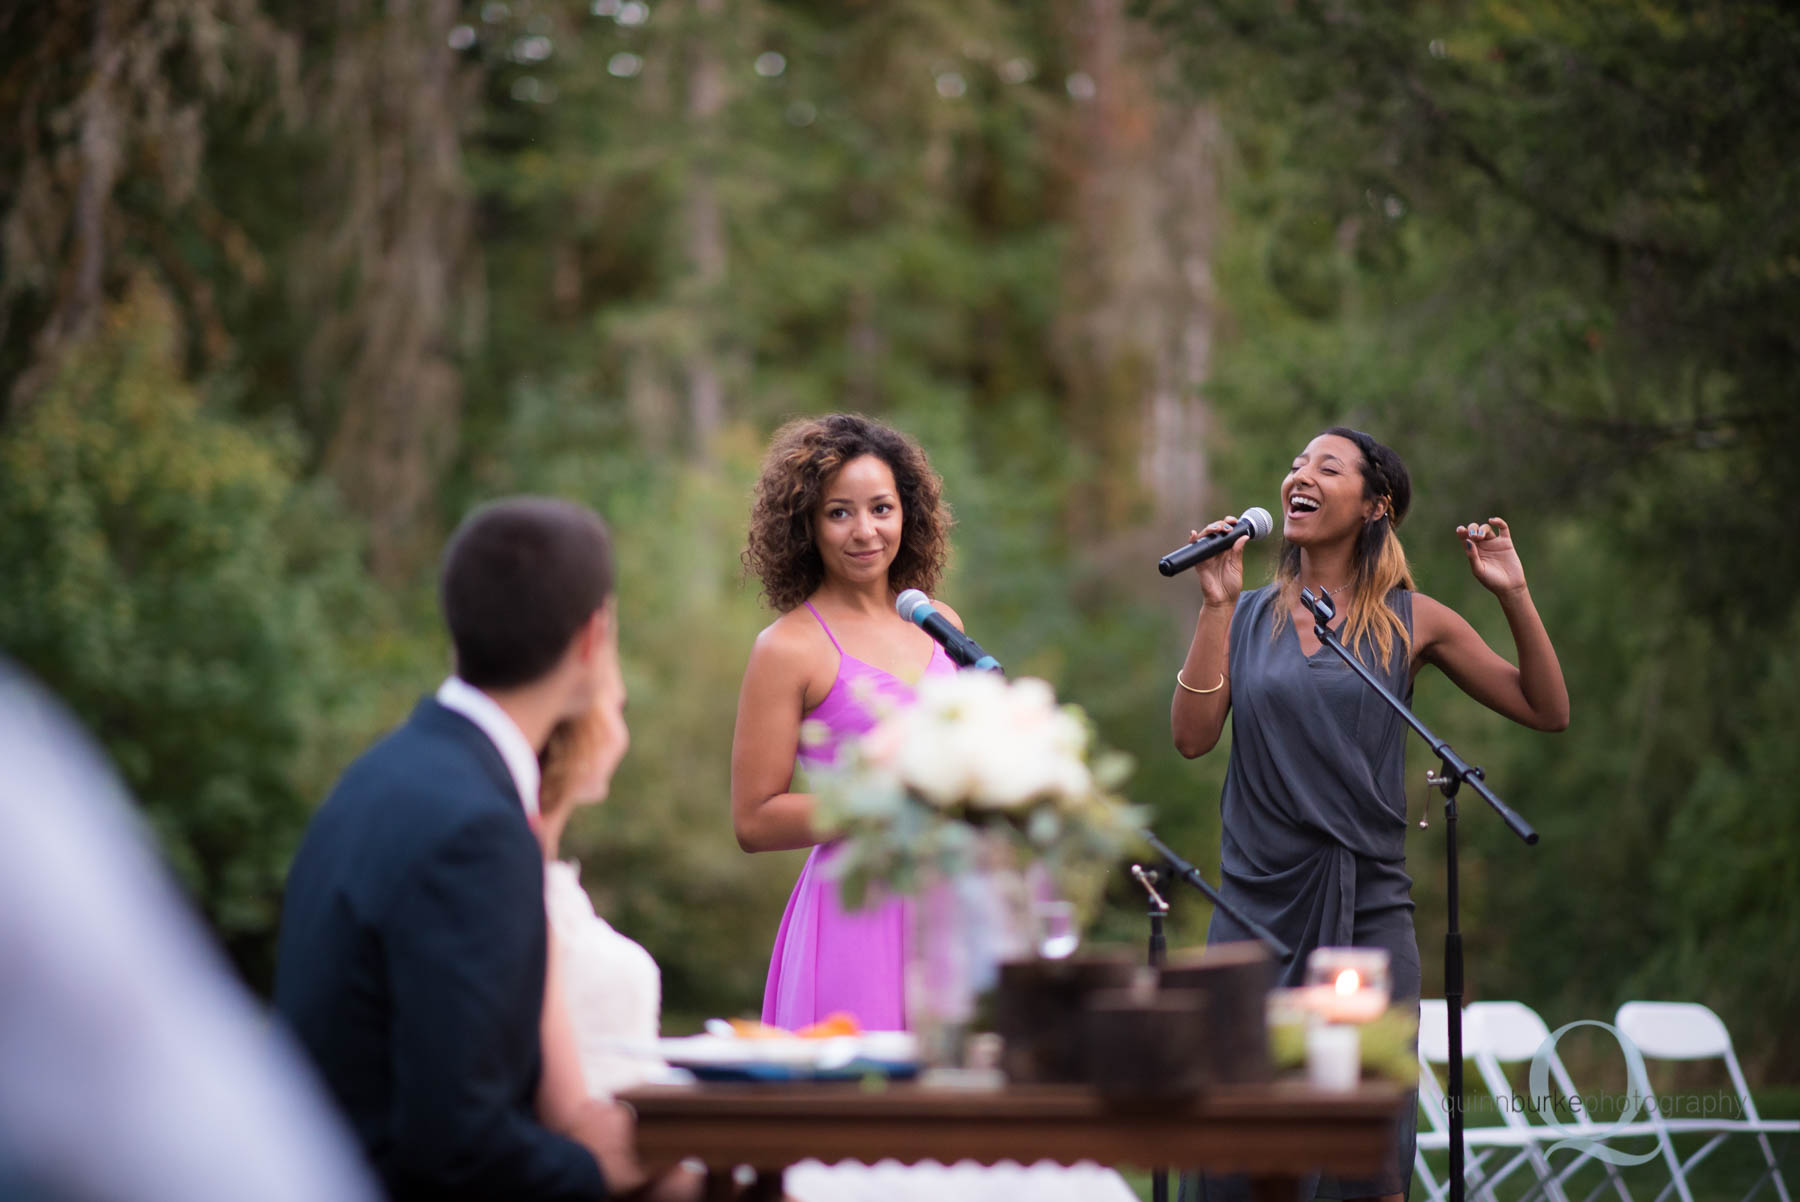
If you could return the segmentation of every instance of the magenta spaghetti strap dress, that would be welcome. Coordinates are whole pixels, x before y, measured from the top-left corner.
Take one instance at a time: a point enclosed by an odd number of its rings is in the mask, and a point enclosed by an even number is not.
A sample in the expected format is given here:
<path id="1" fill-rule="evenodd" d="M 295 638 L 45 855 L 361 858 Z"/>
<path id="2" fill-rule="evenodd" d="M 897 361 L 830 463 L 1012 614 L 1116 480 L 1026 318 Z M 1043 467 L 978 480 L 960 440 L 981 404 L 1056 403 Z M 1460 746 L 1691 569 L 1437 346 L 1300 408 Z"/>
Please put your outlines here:
<path id="1" fill-rule="evenodd" d="M 903 980 L 911 903 L 895 898 L 855 913 L 845 913 L 839 902 L 838 884 L 823 872 L 836 848 L 827 843 L 812 849 L 790 898 L 776 938 L 763 1005 L 763 1021 L 792 1029 L 824 1018 L 834 1011 L 849 1011 L 867 1031 L 906 1028 Z M 785 1171 L 784 1192 L 800 1202 L 1009 1202 L 1136 1202 L 1136 1196 L 1116 1172 L 1087 1163 L 1068 1167 L 1046 1162 L 1023 1167 L 1010 1161 L 986 1167 L 972 1162 L 900 1164 L 886 1159 L 878 1164 L 801 1162 Z M 821 617 L 820 622 L 841 657 L 837 675 L 825 699 L 807 717 L 825 727 L 825 741 L 801 748 L 798 760 L 807 767 L 835 763 L 840 743 L 871 728 L 888 707 L 909 704 L 915 697 L 913 686 L 844 652 Z M 924 675 L 948 674 L 957 670 L 941 648 L 935 648 Z"/>
<path id="2" fill-rule="evenodd" d="M 829 843 L 812 848 L 790 897 L 775 940 L 762 1008 L 762 1021 L 792 1030 L 841 1011 L 852 1014 L 866 1031 L 906 1029 L 903 978 L 910 902 L 890 898 L 853 913 L 841 907 L 837 883 L 824 872 L 837 847 Z M 886 709 L 911 703 L 915 687 L 846 653 L 809 601 L 805 606 L 819 622 L 841 658 L 835 679 L 825 698 L 806 718 L 824 727 L 826 738 L 799 750 L 799 762 L 807 768 L 834 764 L 841 743 L 872 728 Z M 923 675 L 953 674 L 955 666 L 936 645 Z"/>

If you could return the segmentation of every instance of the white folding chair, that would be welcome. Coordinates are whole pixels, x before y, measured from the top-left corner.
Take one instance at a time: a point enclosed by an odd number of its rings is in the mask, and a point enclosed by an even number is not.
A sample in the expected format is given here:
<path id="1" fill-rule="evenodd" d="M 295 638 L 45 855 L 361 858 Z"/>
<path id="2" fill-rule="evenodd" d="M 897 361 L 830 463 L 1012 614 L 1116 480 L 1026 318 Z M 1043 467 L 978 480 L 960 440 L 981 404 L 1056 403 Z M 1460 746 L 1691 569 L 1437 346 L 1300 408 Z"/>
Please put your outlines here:
<path id="1" fill-rule="evenodd" d="M 1421 999 L 1418 1052 L 1420 1070 L 1419 1105 L 1425 1123 L 1416 1135 L 1414 1176 L 1424 1187 L 1430 1202 L 1443 1202 L 1448 1196 L 1448 1178 L 1440 1184 L 1431 1169 L 1425 1153 L 1446 1151 L 1449 1146 L 1448 1106 L 1445 1092 L 1438 1080 L 1435 1067 L 1449 1063 L 1447 1003 L 1442 999 Z M 1504 1127 L 1464 1124 L 1464 1177 L 1466 1188 L 1493 1202 L 1494 1188 L 1527 1161 L 1527 1149 L 1533 1137 Z"/>
<path id="2" fill-rule="evenodd" d="M 1642 1083 L 1661 1152 L 1671 1172 L 1672 1182 L 1657 1196 L 1659 1202 L 1673 1189 L 1684 1202 L 1694 1202 L 1687 1178 L 1692 1169 L 1733 1135 L 1753 1135 L 1759 1144 L 1767 1167 L 1744 1197 L 1751 1197 L 1770 1179 L 1781 1202 L 1792 1202 L 1768 1136 L 1800 1134 L 1800 1120 L 1763 1120 L 1757 1112 L 1724 1023 L 1709 1007 L 1696 1003 L 1631 1001 L 1619 1007 L 1614 1024 L 1646 1060 L 1683 1061 L 1722 1060 L 1736 1095 L 1742 1118 L 1669 1118 L 1647 1080 Z M 1671 1136 L 1683 1133 L 1711 1134 L 1711 1138 L 1685 1160 L 1678 1155 Z"/>
<path id="3" fill-rule="evenodd" d="M 1652 1124 L 1627 1122 L 1604 1124 L 1593 1122 L 1585 1102 L 1556 1051 L 1547 1026 L 1533 1009 L 1517 1001 L 1474 1003 L 1466 1009 L 1466 1048 L 1509 1129 L 1528 1134 L 1532 1142 L 1530 1156 L 1539 1176 L 1538 1188 L 1553 1202 L 1568 1202 L 1565 1186 L 1589 1160 L 1598 1160 L 1605 1176 L 1583 1199 L 1590 1202 L 1609 1184 L 1622 1202 L 1634 1202 L 1617 1166 L 1594 1151 L 1614 1139 L 1655 1135 Z M 1546 1066 L 1545 1098 L 1521 1096 L 1506 1074 L 1505 1065 L 1537 1062 Z M 1550 1149 L 1567 1140 L 1586 1141 L 1573 1150 L 1578 1153 L 1559 1170 L 1550 1163 Z M 1534 1123 L 1528 1115 L 1553 1110 L 1558 1099 L 1565 1102 L 1569 1117 L 1549 1116 L 1546 1122 Z"/>

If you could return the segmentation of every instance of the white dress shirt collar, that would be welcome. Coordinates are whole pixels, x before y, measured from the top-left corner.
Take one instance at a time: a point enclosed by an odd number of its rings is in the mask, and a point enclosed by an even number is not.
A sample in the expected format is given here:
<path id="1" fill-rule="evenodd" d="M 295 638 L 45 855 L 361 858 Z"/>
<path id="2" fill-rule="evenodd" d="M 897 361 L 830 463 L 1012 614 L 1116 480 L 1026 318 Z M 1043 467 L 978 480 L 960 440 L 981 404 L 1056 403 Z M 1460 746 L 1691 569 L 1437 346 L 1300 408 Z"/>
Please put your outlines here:
<path id="1" fill-rule="evenodd" d="M 435 699 L 443 706 L 468 718 L 489 738 L 499 752 L 514 782 L 525 810 L 534 819 L 539 813 L 540 768 L 537 755 L 525 735 L 504 709 L 487 694 L 454 675 L 441 684 Z"/>

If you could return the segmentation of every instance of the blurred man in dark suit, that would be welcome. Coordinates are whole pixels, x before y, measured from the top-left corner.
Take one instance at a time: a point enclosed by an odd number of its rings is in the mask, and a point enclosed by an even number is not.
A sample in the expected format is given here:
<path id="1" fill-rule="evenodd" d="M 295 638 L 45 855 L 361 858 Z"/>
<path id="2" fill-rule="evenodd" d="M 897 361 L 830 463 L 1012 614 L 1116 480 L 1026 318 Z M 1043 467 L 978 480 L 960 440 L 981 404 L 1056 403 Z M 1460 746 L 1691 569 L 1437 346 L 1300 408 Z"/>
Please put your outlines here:
<path id="1" fill-rule="evenodd" d="M 354 763 L 314 818 L 287 880 L 275 1002 L 315 1060 L 395 1202 L 487 1198 L 550 1202 L 599 1198 L 642 1185 L 627 1111 L 606 1101 L 589 1103 L 566 1133 L 547 1130 L 535 1116 L 546 958 L 542 851 L 533 833 L 538 800 L 538 754 L 556 723 L 584 712 L 602 672 L 617 669 L 617 622 L 610 540 L 601 520 L 580 505 L 521 497 L 490 504 L 471 515 L 453 536 L 442 563 L 440 600 L 455 652 L 455 674 L 402 725 Z"/>

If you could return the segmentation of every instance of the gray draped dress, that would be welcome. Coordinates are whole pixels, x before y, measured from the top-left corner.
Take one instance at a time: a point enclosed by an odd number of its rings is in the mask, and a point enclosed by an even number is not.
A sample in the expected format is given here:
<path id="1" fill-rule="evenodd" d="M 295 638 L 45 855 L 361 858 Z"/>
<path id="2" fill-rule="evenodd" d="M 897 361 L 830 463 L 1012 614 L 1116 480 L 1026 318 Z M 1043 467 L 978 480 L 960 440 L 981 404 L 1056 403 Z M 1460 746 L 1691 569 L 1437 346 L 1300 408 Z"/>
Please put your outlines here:
<path id="1" fill-rule="evenodd" d="M 1233 739 L 1222 797 L 1221 893 L 1241 911 L 1264 924 L 1296 951 L 1281 973 L 1280 985 L 1302 985 L 1309 951 L 1321 946 L 1374 946 L 1390 951 L 1393 998 L 1416 999 L 1420 993 L 1420 965 L 1405 856 L 1406 815 L 1404 781 L 1405 723 L 1329 648 L 1322 646 L 1310 657 L 1303 653 L 1291 620 L 1271 638 L 1279 596 L 1270 586 L 1242 593 L 1232 621 L 1228 645 Z M 1321 1179 L 1307 1197 L 1358 1198 L 1409 1192 L 1417 1119 L 1415 1106 L 1404 1114 L 1393 1164 L 1372 1180 Z M 1248 1194 L 1242 1178 L 1207 1176 L 1182 1180 L 1182 1199 L 1234 1202 Z M 1410 701 L 1410 656 L 1397 637 L 1390 656 L 1374 673 L 1396 695 Z M 1250 938 L 1238 923 L 1216 910 L 1208 933 L 1208 944 Z M 1386 601 L 1411 631 L 1412 593 L 1395 588 Z M 1376 651 L 1367 645 L 1358 649 L 1369 664 Z"/>

